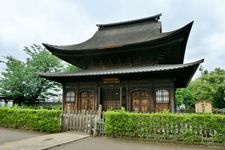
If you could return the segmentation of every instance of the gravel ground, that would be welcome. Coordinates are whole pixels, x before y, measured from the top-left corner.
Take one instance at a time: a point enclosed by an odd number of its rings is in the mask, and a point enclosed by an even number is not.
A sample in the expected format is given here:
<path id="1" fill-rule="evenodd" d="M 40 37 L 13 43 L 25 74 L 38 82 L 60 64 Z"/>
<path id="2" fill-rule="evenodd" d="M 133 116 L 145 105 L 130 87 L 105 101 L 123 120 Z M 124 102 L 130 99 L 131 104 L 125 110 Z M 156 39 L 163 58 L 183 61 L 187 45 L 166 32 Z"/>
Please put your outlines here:
<path id="1" fill-rule="evenodd" d="M 5 128 L 1 128 L 0 126 L 0 145 L 4 144 L 2 143 L 10 142 L 18 140 L 26 139 L 37 136 L 43 135 L 45 134 L 37 132 L 26 130 L 17 129 Z"/>
<path id="2" fill-rule="evenodd" d="M 225 146 L 224 148 L 214 147 L 210 147 L 195 145 L 171 144 L 173 143 L 158 143 L 148 142 L 132 141 L 117 139 L 105 137 L 92 137 L 85 139 L 66 144 L 49 149 L 50 150 L 75 150 L 73 149 L 80 150 L 127 150 L 174 150 L 218 150 L 225 149 Z"/>
<path id="3" fill-rule="evenodd" d="M 50 148 L 48 149 L 51 150 L 75 150 L 73 149 L 80 150 L 132 150 L 138 150 L 136 149 L 143 150 L 220 150 L 224 149 L 225 150 L 225 147 L 210 147 L 195 145 L 185 145 L 181 144 L 163 143 L 146 142 L 136 141 L 131 141 L 113 138 L 106 137 L 102 136 L 103 137 L 91 137 L 73 142 L 61 145 L 56 147 Z M 40 136 L 46 134 L 26 130 L 14 129 L 4 128 L 0 128 L 0 145 L 4 144 L 3 143 L 27 139 L 33 137 Z"/>

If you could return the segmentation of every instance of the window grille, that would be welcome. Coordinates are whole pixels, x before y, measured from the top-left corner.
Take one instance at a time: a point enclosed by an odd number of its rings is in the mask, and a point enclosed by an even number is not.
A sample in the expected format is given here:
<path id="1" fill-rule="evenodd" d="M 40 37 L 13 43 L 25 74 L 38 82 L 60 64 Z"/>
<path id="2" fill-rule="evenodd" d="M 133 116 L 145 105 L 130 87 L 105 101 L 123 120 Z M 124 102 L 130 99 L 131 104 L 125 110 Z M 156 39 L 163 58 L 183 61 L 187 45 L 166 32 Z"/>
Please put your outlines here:
<path id="1" fill-rule="evenodd" d="M 104 101 L 120 101 L 120 89 L 116 88 L 116 89 L 111 88 L 113 89 L 102 89 L 101 92 L 101 96 L 103 100 L 104 98 Z"/>
<path id="2" fill-rule="evenodd" d="M 156 93 L 156 103 L 168 103 L 169 101 L 169 91 L 164 89 L 159 89 L 161 90 L 157 90 Z"/>
<path id="3" fill-rule="evenodd" d="M 73 91 L 68 91 L 66 94 L 66 102 L 68 103 L 76 101 L 75 100 L 75 92 Z"/>

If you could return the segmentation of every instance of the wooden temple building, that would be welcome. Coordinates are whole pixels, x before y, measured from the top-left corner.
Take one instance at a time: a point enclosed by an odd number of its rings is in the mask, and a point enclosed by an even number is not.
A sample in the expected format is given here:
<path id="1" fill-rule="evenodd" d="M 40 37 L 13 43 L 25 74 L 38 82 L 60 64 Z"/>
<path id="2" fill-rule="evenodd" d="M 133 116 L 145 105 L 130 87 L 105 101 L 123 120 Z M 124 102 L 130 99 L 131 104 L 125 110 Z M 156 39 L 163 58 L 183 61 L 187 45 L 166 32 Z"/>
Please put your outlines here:
<path id="1" fill-rule="evenodd" d="M 162 32 L 161 22 L 159 21 L 161 14 L 145 18 L 122 22 L 107 24 L 97 24 L 98 30 L 91 38 L 84 42 L 73 45 L 59 46 L 47 44 L 43 44 L 52 54 L 69 63 L 81 68 L 80 71 L 72 73 L 40 73 L 40 76 L 50 80 L 62 83 L 63 87 L 63 112 L 72 112 L 76 110 L 97 110 L 99 104 L 102 104 L 103 110 L 112 109 L 119 109 L 123 106 L 127 111 L 142 112 L 160 112 L 164 110 L 175 112 L 175 89 L 186 87 L 194 74 L 200 63 L 202 63 L 203 59 L 195 62 L 187 63 L 183 63 L 187 41 L 193 22 L 192 22 L 177 30 L 169 32 Z"/>

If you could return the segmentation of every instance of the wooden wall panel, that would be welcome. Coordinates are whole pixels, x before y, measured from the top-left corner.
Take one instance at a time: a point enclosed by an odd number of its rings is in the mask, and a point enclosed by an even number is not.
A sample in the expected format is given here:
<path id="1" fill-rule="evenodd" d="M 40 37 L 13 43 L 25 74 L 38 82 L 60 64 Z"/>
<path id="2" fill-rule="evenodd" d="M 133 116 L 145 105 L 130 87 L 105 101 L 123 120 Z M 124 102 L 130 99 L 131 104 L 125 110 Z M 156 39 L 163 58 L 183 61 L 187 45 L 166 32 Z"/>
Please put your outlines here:
<path id="1" fill-rule="evenodd" d="M 71 112 L 77 110 L 97 110 L 99 104 L 102 104 L 105 110 L 113 108 L 114 109 L 120 109 L 122 105 L 128 111 L 151 112 L 160 112 L 164 110 L 169 110 L 174 112 L 174 92 L 173 81 L 168 79 L 162 80 L 156 79 L 158 80 L 119 80 L 119 83 L 104 83 L 100 80 L 95 82 L 80 82 L 68 83 L 64 84 L 63 89 L 63 111 L 66 112 L 70 111 Z M 108 100 L 104 101 L 101 97 L 101 90 L 106 88 L 119 89 L 120 95 L 118 101 L 113 100 L 113 101 Z M 170 98 L 169 103 L 156 103 L 156 89 L 167 89 L 170 93 Z M 76 94 L 76 101 L 73 103 L 65 103 L 65 95 L 67 90 L 74 90 Z M 87 96 L 81 96 L 83 91 L 88 91 L 92 93 Z M 139 96 L 134 94 L 135 91 L 139 91 Z"/>
<path id="2" fill-rule="evenodd" d="M 156 112 L 161 112 L 170 110 L 169 103 L 157 103 L 156 106 Z"/>

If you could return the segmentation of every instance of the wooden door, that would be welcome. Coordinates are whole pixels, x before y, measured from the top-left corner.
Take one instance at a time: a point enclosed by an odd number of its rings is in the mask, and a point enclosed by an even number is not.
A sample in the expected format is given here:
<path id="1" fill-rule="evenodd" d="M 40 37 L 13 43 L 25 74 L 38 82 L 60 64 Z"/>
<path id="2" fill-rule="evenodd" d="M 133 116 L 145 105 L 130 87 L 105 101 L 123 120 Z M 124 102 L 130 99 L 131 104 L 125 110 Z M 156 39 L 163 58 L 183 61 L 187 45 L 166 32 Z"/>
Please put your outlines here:
<path id="1" fill-rule="evenodd" d="M 121 93 L 120 88 L 102 88 L 101 90 L 100 103 L 102 104 L 103 108 L 103 110 L 114 109 L 114 110 L 119 109 L 121 109 L 121 104 L 120 99 Z"/>
<path id="2" fill-rule="evenodd" d="M 95 106 L 94 93 L 93 91 L 82 91 L 80 94 L 81 108 L 81 110 L 95 110 Z"/>
<path id="3" fill-rule="evenodd" d="M 132 91 L 131 97 L 132 107 L 132 111 L 139 112 L 149 112 L 150 110 L 150 97 L 147 91 L 145 90 L 138 90 L 133 92 Z"/>

